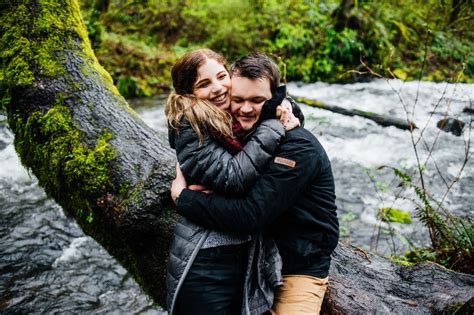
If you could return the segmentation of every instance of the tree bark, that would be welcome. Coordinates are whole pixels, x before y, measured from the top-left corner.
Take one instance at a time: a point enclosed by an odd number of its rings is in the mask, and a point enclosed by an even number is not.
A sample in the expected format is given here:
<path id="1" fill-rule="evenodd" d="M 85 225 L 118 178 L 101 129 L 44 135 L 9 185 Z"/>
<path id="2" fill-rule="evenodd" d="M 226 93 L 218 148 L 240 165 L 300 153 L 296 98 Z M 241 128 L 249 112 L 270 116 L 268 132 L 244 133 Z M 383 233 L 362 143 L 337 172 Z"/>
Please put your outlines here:
<path id="1" fill-rule="evenodd" d="M 166 141 L 162 139 L 138 117 L 116 90 L 109 75 L 98 63 L 93 53 L 75 0 L 7 0 L 0 3 L 0 56 L 1 100 L 6 106 L 9 124 L 15 135 L 15 147 L 24 165 L 34 173 L 49 196 L 62 206 L 65 212 L 74 217 L 86 234 L 94 238 L 126 268 L 144 290 L 161 305 L 165 305 L 165 269 L 172 230 L 177 218 L 169 196 L 169 185 L 174 175 L 175 156 Z M 444 310 L 449 303 L 464 303 L 473 293 L 473 277 L 451 272 L 429 264 L 406 268 L 394 264 L 385 259 L 369 255 L 378 264 L 370 264 L 342 245 L 335 254 L 331 272 L 332 282 L 325 306 L 330 313 L 350 313 L 368 310 L 378 310 L 380 305 L 392 310 L 408 301 L 411 308 L 421 313 L 436 310 Z M 428 291 L 425 285 L 434 282 L 438 285 L 431 287 L 433 308 L 419 298 Z M 417 286 L 419 274 L 425 274 L 422 285 Z M 390 292 L 389 297 L 380 296 L 379 292 Z M 435 302 L 441 296 L 447 303 Z M 450 292 L 445 289 L 460 286 Z M 363 290 L 360 284 L 367 284 Z"/>

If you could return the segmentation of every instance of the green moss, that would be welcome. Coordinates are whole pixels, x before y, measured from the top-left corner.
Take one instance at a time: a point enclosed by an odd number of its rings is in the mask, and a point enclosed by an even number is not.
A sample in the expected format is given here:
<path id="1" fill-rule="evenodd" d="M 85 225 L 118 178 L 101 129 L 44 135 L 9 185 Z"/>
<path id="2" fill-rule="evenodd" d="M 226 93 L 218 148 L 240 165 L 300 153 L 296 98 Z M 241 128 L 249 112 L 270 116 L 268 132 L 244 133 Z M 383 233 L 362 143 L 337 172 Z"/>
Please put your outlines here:
<path id="1" fill-rule="evenodd" d="M 295 100 L 296 102 L 303 103 L 307 105 L 315 107 L 319 107 L 319 108 L 323 107 L 321 102 L 308 99 L 300 97 L 296 97 Z"/>
<path id="2" fill-rule="evenodd" d="M 390 256 L 389 259 L 394 262 L 400 265 L 405 266 L 409 266 L 413 265 L 413 262 L 409 260 L 406 256 Z"/>
<path id="3" fill-rule="evenodd" d="M 33 58 L 30 42 L 28 38 L 28 25 L 31 18 L 30 14 L 25 5 L 20 5 L 16 7 L 5 8 L 0 18 L 0 32 L 2 36 L 0 40 L 0 58 L 2 62 L 0 70 L 0 81 L 5 84 L 7 82 L 13 85 L 28 85 L 32 83 L 34 79 L 33 73 L 30 67 L 30 62 Z"/>
<path id="4" fill-rule="evenodd" d="M 394 222 L 407 224 L 411 223 L 411 220 L 410 215 L 408 212 L 398 209 L 388 207 L 386 208 L 380 208 L 379 211 L 379 217 L 383 220 L 381 221 L 390 222 Z"/>
<path id="5" fill-rule="evenodd" d="M 91 48 L 86 29 L 82 20 L 77 2 L 73 0 L 59 2 L 52 0 L 39 0 L 33 13 L 29 8 L 29 1 L 15 1 L 11 1 L 2 8 L 2 14 L 0 18 L 0 32 L 2 36 L 0 40 L 0 57 L 2 61 L 0 71 L 0 80 L 6 86 L 26 86 L 32 84 L 36 76 L 54 77 L 65 73 L 63 51 L 67 49 L 73 50 L 81 55 L 88 66 L 97 72 L 108 90 L 119 96 L 118 90 L 113 85 L 112 78 L 108 73 L 98 62 Z"/>
<path id="6" fill-rule="evenodd" d="M 69 111 L 66 107 L 57 105 L 45 113 L 35 112 L 30 115 L 24 125 L 22 117 L 9 114 L 9 122 L 16 134 L 15 141 L 16 149 L 21 158 L 22 162 L 26 167 L 35 169 L 35 173 L 48 195 L 63 201 L 66 210 L 76 209 L 75 211 L 90 218 L 91 207 L 86 200 L 93 200 L 94 196 L 99 196 L 108 191 L 114 190 L 113 184 L 109 177 L 108 171 L 110 162 L 115 158 L 114 150 L 108 142 L 113 136 L 107 130 L 103 131 L 93 148 L 85 145 L 78 130 L 72 123 Z"/>
<path id="7" fill-rule="evenodd" d="M 92 194 L 112 186 L 108 174 L 108 162 L 116 157 L 112 148 L 107 142 L 113 137 L 109 132 L 104 131 L 98 140 L 96 146 L 92 150 L 85 146 L 77 143 L 73 144 L 71 159 L 68 159 L 64 164 L 64 171 L 67 180 L 72 187 L 77 180 L 85 185 L 83 187 L 85 193 Z"/>

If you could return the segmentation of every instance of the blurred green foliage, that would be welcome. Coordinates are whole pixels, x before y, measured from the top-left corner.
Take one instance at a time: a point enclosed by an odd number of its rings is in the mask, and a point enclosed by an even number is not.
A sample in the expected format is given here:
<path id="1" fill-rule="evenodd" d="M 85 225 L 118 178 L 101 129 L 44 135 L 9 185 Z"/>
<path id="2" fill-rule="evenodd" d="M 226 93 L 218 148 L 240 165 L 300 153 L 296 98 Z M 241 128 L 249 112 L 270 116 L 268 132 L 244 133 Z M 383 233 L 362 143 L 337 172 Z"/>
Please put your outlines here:
<path id="1" fill-rule="evenodd" d="M 410 224 L 412 221 L 410 217 L 410 213 L 399 209 L 388 207 L 383 207 L 385 208 L 380 208 L 378 211 L 378 216 L 382 221 L 387 222 L 393 222 L 406 224 Z"/>
<path id="2" fill-rule="evenodd" d="M 311 0 L 84 0 L 80 0 L 85 21 L 98 58 L 111 73 L 121 93 L 128 96 L 149 96 L 170 85 L 170 66 L 184 53 L 198 47 L 208 47 L 222 53 L 231 61 L 245 54 L 257 50 L 271 54 L 278 62 L 286 64 L 287 79 L 307 81 L 323 80 L 329 82 L 363 80 L 369 78 L 367 67 L 383 76 L 395 75 L 402 79 L 448 80 L 455 77 L 463 81 L 474 81 L 474 23 L 473 0 L 409 0 L 391 1 L 331 0 L 323 1 Z"/>

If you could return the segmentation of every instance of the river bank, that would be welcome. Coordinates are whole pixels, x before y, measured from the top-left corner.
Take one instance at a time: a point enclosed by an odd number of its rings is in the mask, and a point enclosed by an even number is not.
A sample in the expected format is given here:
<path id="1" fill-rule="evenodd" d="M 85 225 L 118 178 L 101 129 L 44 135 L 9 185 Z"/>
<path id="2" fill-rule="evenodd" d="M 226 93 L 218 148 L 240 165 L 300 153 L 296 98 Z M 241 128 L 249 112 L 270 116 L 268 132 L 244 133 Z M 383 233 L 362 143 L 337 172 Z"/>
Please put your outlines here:
<path id="1" fill-rule="evenodd" d="M 162 314 L 161 310 L 153 306 L 127 272 L 94 241 L 85 235 L 71 219 L 66 217 L 59 206 L 47 197 L 35 178 L 22 167 L 12 145 L 13 136 L 3 122 L 0 126 L 0 244 L 1 291 L 0 310 L 5 313 L 63 312 L 80 313 L 119 313 Z M 377 169 L 382 165 L 396 166 L 408 172 L 416 165 L 411 146 L 409 132 L 392 127 L 383 127 L 365 118 L 345 116 L 306 106 L 301 106 L 306 118 L 306 127 L 316 135 L 326 149 L 332 162 L 336 183 L 338 213 L 341 224 L 341 240 L 386 255 L 402 253 L 409 247 L 406 240 L 420 246 L 430 243 L 424 225 L 415 219 L 413 206 L 408 200 L 394 200 L 392 188 L 398 184 L 391 171 Z M 316 83 L 312 84 L 290 83 L 288 89 L 291 94 L 320 100 L 348 108 L 356 108 L 402 118 L 405 114 L 399 95 L 393 91 L 400 91 L 403 100 L 412 109 L 416 98 L 417 104 L 412 112 L 413 119 L 418 126 L 428 125 L 423 135 L 428 143 L 432 143 L 438 134 L 436 149 L 432 155 L 447 180 L 454 178 L 461 164 L 465 138 L 439 131 L 435 124 L 447 113 L 467 123 L 472 115 L 462 111 L 467 106 L 472 106 L 474 84 L 425 83 L 377 80 L 368 83 L 342 84 Z M 471 159 L 445 202 L 452 213 L 473 219 L 474 163 Z M 164 97 L 130 99 L 132 106 L 147 124 L 153 127 L 163 137 L 168 136 L 163 111 Z M 394 206 L 410 213 L 411 223 L 382 222 L 377 215 L 379 207 Z M 426 171 L 429 175 L 428 186 L 433 195 L 438 196 L 444 192 L 444 183 L 439 177 L 433 163 L 426 163 Z M 440 104 L 432 116 L 433 107 Z M 0 115 L 0 120 L 4 122 L 6 117 Z M 422 157 L 427 157 L 426 152 L 421 151 Z"/>

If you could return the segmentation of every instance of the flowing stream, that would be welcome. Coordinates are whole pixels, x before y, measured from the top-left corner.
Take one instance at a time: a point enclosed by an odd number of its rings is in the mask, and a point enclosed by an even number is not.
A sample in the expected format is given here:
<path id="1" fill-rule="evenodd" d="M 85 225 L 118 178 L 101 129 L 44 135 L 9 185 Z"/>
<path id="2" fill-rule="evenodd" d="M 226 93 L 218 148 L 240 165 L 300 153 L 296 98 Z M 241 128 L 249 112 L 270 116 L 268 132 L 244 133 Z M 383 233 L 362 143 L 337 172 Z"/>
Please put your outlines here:
<path id="1" fill-rule="evenodd" d="M 13 148 L 13 135 L 6 125 L 6 117 L 0 113 L 0 312 L 7 314 L 42 313 L 70 313 L 165 314 L 160 308 L 152 304 L 125 270 L 92 239 L 84 235 L 75 222 L 63 214 L 61 207 L 48 197 L 38 185 L 37 179 L 22 166 Z M 332 161 L 336 184 L 338 212 L 341 226 L 341 240 L 386 255 L 402 253 L 413 245 L 426 246 L 430 244 L 427 231 L 415 216 L 415 205 L 410 199 L 417 201 L 413 190 L 400 187 L 400 179 L 394 176 L 390 168 L 379 168 L 383 166 L 395 167 L 412 176 L 415 183 L 420 183 L 416 173 L 417 161 L 413 148 L 410 132 L 393 127 L 383 127 L 366 118 L 345 116 L 320 109 L 302 106 L 306 119 L 305 127 L 314 133 L 326 149 Z M 457 84 L 376 80 L 371 82 L 344 85 L 320 83 L 308 84 L 290 83 L 288 89 L 291 95 L 317 99 L 326 103 L 406 119 L 407 113 L 419 128 L 412 134 L 415 141 L 422 135 L 422 139 L 418 143 L 418 159 L 423 165 L 425 186 L 429 194 L 441 201 L 452 180 L 459 178 L 445 198 L 444 205 L 451 213 L 472 219 L 474 215 L 474 174 L 473 159 L 469 160 L 459 177 L 466 151 L 474 154 L 474 149 L 468 145 L 471 138 L 468 127 L 472 114 L 462 110 L 468 108 L 473 109 L 474 84 Z M 162 136 L 167 136 L 163 110 L 163 96 L 129 101 L 140 116 Z M 379 209 L 387 207 L 399 209 L 410 213 L 411 223 L 407 224 L 381 221 L 378 215 Z M 463 135 L 458 136 L 439 130 L 435 124 L 447 116 L 466 122 Z M 435 144 L 431 154 L 429 148 Z"/>

